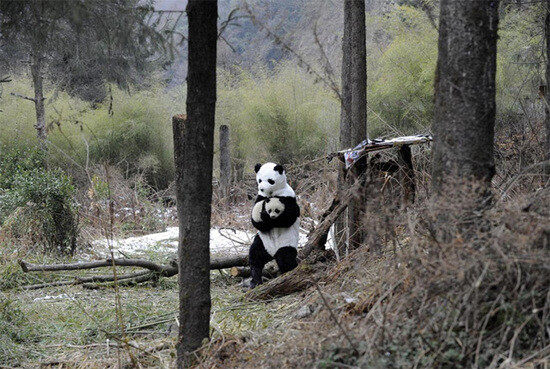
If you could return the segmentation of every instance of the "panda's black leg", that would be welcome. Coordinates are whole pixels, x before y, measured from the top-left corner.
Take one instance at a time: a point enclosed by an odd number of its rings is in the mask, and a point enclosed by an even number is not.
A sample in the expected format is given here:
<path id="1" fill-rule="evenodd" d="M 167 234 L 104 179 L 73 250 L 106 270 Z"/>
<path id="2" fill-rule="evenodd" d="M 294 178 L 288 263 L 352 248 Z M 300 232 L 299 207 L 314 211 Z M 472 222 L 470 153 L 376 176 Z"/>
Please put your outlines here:
<path id="1" fill-rule="evenodd" d="M 273 259 L 267 252 L 260 237 L 256 235 L 252 244 L 249 251 L 249 264 L 251 269 L 252 279 L 250 284 L 250 288 L 254 288 L 258 285 L 263 283 L 262 276 L 262 272 L 265 264 Z"/>
<path id="2" fill-rule="evenodd" d="M 298 263 L 296 258 L 297 256 L 297 249 L 294 247 L 287 246 L 289 247 L 283 247 L 278 250 L 274 257 L 277 263 L 280 272 L 285 273 L 297 267 Z"/>

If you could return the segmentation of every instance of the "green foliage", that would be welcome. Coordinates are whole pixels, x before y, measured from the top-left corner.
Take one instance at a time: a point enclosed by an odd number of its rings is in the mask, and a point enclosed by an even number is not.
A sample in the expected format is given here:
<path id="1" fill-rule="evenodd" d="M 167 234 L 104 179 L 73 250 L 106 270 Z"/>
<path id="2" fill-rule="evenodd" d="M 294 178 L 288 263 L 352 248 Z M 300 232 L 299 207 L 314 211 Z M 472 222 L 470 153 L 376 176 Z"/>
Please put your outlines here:
<path id="1" fill-rule="evenodd" d="M 369 48 L 368 67 L 368 101 L 370 109 L 368 115 L 368 128 L 370 137 L 377 137 L 381 135 L 392 135 L 413 134 L 426 129 L 430 126 L 433 112 L 433 88 L 436 62 L 437 58 L 437 32 L 431 25 L 425 13 L 419 9 L 406 6 L 399 6 L 386 16 L 372 16 L 369 21 L 379 33 L 377 42 L 378 46 L 382 45 L 382 49 L 375 47 Z M 384 43 L 384 36 L 389 40 Z"/>
<path id="2" fill-rule="evenodd" d="M 545 13 L 545 4 L 542 3 L 520 8 L 511 5 L 506 9 L 505 16 L 501 18 L 499 25 L 499 36 L 497 60 L 497 92 L 496 99 L 498 107 L 497 112 L 497 121 L 500 125 L 516 122 L 520 115 L 525 115 L 531 102 L 539 104 L 538 109 L 543 112 L 542 100 L 537 101 L 540 85 L 545 85 L 544 76 L 545 65 L 543 36 Z"/>
<path id="3" fill-rule="evenodd" d="M 287 163 L 321 155 L 337 147 L 339 118 L 339 103 L 325 86 L 315 82 L 314 78 L 299 68 L 291 64 L 281 64 L 272 71 L 260 70 L 253 73 L 242 71 L 231 73 L 222 71 L 219 85 L 218 112 L 218 123 L 230 125 L 232 144 L 232 156 L 249 162 L 272 161 Z"/>
<path id="4" fill-rule="evenodd" d="M 48 129 L 48 138 L 51 142 L 48 160 L 52 167 L 59 167 L 72 174 L 76 178 L 87 178 L 85 171 L 95 164 L 111 164 L 117 166 L 128 177 L 138 174 L 145 177 L 148 183 L 156 188 L 166 188 L 174 175 L 171 116 L 184 111 L 185 92 L 182 88 L 166 90 L 159 86 L 151 86 L 148 91 L 141 91 L 131 94 L 116 88 L 112 89 L 113 103 L 97 104 L 93 107 L 81 100 L 55 90 L 50 85 L 47 89 L 47 95 L 53 95 L 46 102 Z M 7 93 L 12 91 L 25 95 L 32 95 L 30 80 L 22 78 L 15 80 L 5 87 L 4 95 L 0 101 L 0 144 L 7 151 L 16 149 L 20 150 L 37 145 L 34 110 L 31 102 L 11 96 Z"/>
<path id="5" fill-rule="evenodd" d="M 70 180 L 60 169 L 46 170 L 42 165 L 41 154 L 31 151 L 20 152 L 14 151 L 0 158 L 0 184 L 0 220 L 4 236 L 9 235 L 10 238 L 30 240 L 32 244 L 44 244 L 45 251 L 71 254 L 75 251 L 78 227 L 76 207 L 73 201 L 75 190 Z"/>

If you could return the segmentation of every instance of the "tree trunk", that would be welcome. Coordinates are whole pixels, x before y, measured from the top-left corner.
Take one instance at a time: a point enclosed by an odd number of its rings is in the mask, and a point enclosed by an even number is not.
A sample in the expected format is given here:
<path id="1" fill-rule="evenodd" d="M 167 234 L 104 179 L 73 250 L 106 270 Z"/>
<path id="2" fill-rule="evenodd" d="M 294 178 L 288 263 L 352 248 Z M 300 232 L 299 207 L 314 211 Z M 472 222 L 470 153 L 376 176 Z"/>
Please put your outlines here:
<path id="1" fill-rule="evenodd" d="M 220 136 L 220 194 L 222 198 L 226 200 L 229 195 L 231 174 L 230 151 L 230 146 L 229 127 L 226 125 L 222 125 L 219 132 Z"/>
<path id="2" fill-rule="evenodd" d="M 47 151 L 47 143 L 46 118 L 43 91 L 42 58 L 40 53 L 35 51 L 31 56 L 31 64 L 30 66 L 34 89 L 34 98 L 36 117 L 36 123 L 34 127 L 37 131 L 37 135 L 40 147 L 43 151 Z"/>
<path id="3" fill-rule="evenodd" d="M 203 340 L 209 338 L 209 326 L 211 302 L 210 297 L 210 261 L 209 242 L 212 190 L 213 148 L 215 123 L 216 79 L 217 0 L 189 0 L 186 11 L 189 25 L 188 48 L 187 104 L 187 120 L 174 118 L 174 137 L 176 172 L 176 191 L 180 236 L 179 236 L 178 259 L 179 270 L 186 270 L 186 273 L 178 273 L 179 291 L 179 307 L 180 325 L 177 349 L 177 368 L 189 367 L 193 360 L 192 352 L 201 346 Z"/>
<path id="4" fill-rule="evenodd" d="M 547 63 L 546 68 L 546 87 L 545 94 L 544 98 L 546 103 L 545 106 L 545 126 L 546 130 L 545 151 L 545 159 L 550 161 L 550 0 L 547 0 L 546 9 L 545 28 L 546 50 Z"/>
<path id="5" fill-rule="evenodd" d="M 435 195 L 450 194 L 458 181 L 471 180 L 485 188 L 489 187 L 495 171 L 493 144 L 494 138 L 495 110 L 495 83 L 498 16 L 498 1 L 442 0 L 441 5 L 439 36 L 439 55 L 436 75 L 435 100 L 432 184 Z"/>
<path id="6" fill-rule="evenodd" d="M 351 55 L 352 62 L 351 83 L 351 87 L 352 91 L 351 96 L 352 100 L 351 109 L 351 136 L 352 144 L 355 145 L 367 138 L 367 106 L 366 91 L 367 83 L 366 60 L 366 35 L 365 12 L 365 0 L 353 0 L 351 7 L 351 20 L 352 24 L 351 45 L 352 50 Z"/>
<path id="7" fill-rule="evenodd" d="M 342 73 L 341 115 L 340 134 L 340 143 L 342 148 L 352 147 L 367 138 L 367 127 L 366 120 L 367 116 L 366 89 L 367 78 L 366 67 L 366 41 L 365 18 L 365 0 L 344 0 L 344 27 Z M 350 205 L 347 211 L 347 220 L 341 219 L 337 224 L 337 235 L 339 255 L 345 256 L 347 247 L 354 248 L 358 247 L 364 240 L 364 233 L 362 229 L 361 222 L 365 209 L 365 196 L 362 190 L 361 195 L 356 203 Z M 366 172 L 366 157 L 362 157 L 353 167 L 353 177 L 364 176 Z M 339 177 L 339 182 L 344 183 L 344 170 L 342 167 Z M 351 176 L 348 180 L 354 182 Z"/>

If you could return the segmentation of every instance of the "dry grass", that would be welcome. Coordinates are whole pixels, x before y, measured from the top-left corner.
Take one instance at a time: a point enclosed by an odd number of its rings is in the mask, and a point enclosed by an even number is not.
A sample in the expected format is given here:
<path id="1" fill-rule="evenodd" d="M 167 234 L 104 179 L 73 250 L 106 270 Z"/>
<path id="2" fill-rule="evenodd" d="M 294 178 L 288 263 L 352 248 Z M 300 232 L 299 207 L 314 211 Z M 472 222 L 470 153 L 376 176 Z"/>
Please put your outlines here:
<path id="1" fill-rule="evenodd" d="M 403 207 L 399 200 L 399 188 L 390 187 L 369 199 L 364 224 L 368 232 L 364 247 L 355 250 L 340 263 L 331 262 L 310 287 L 301 292 L 267 301 L 247 301 L 239 283 L 225 274 L 213 273 L 211 340 L 197 352 L 197 368 L 423 368 L 547 368 L 550 364 L 550 193 L 547 188 L 525 196 L 519 194 L 539 185 L 534 182 L 520 182 L 521 189 L 501 200 L 499 192 L 490 208 L 473 214 L 460 211 L 460 206 L 452 211 L 427 203 L 422 192 L 429 175 L 420 173 L 420 202 L 413 206 Z M 73 287 L 24 292 L 11 290 L 2 295 L 5 316 L 11 317 L 12 326 L 21 331 L 3 349 L 7 352 L 0 364 L 11 366 L 38 367 L 42 364 L 65 368 L 155 367 L 172 368 L 175 362 L 175 337 L 166 334 L 178 309 L 175 278 L 156 285 L 121 289 L 118 298 L 112 290 L 89 291 Z M 302 209 L 315 220 L 329 202 L 335 173 L 331 165 L 315 172 L 294 170 L 293 185 L 300 195 Z M 238 228 L 249 223 L 248 214 L 256 190 L 253 180 L 233 191 L 232 205 L 214 206 L 213 223 Z M 114 304 L 120 301 L 127 342 L 118 349 L 116 337 L 123 337 Z M 471 198 L 456 187 L 451 199 L 466 209 Z M 57 301 L 34 300 L 47 294 L 54 296 L 65 294 L 75 298 Z M 152 326 L 138 329 L 134 327 L 157 322 Z M 113 345 L 107 350 L 106 338 Z M 118 333 L 110 337 L 105 331 Z M 443 217 L 448 226 L 443 230 Z"/>
<path id="2" fill-rule="evenodd" d="M 284 313 L 285 318 L 251 337 L 236 335 L 225 341 L 214 340 L 203 352 L 203 360 L 197 367 L 247 368 L 252 365 L 264 368 L 284 368 L 307 367 L 329 368 L 348 367 L 371 368 L 545 368 L 550 363 L 550 191 L 544 190 L 531 195 L 504 202 L 496 201 L 489 210 L 473 214 L 425 205 L 403 210 L 370 204 L 370 209 L 378 209 L 377 217 L 371 212 L 365 220 L 369 233 L 369 248 L 360 248 L 339 264 L 332 265 L 318 283 L 304 292 L 277 300 L 294 302 Z M 452 200 L 467 209 L 471 196 L 456 189 Z M 294 315 L 304 306 L 309 306 L 310 314 L 299 318 Z M 452 225 L 441 233 L 443 217 Z"/>

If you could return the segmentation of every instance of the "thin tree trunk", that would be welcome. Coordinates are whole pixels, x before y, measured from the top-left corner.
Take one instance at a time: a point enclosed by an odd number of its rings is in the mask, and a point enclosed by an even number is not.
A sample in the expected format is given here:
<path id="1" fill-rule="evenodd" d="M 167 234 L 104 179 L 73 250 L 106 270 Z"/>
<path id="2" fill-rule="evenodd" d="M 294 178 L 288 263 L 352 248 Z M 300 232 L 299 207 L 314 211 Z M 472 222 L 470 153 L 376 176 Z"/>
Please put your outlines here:
<path id="1" fill-rule="evenodd" d="M 179 292 L 180 327 L 177 349 L 177 368 L 189 367 L 193 361 L 192 352 L 201 346 L 203 340 L 209 338 L 209 326 L 211 302 L 210 297 L 210 264 L 209 237 L 212 191 L 213 147 L 215 123 L 216 81 L 217 4 L 217 0 L 189 0 L 186 11 L 189 25 L 188 52 L 187 103 L 187 120 L 174 119 L 174 128 L 178 218 L 180 233 L 178 253 L 179 270 L 184 270 L 188 272 L 178 274 Z"/>
<path id="2" fill-rule="evenodd" d="M 34 98 L 36 118 L 36 123 L 34 127 L 37 131 L 37 136 L 39 141 L 40 147 L 43 151 L 47 150 L 46 142 L 47 138 L 46 123 L 46 118 L 44 102 L 43 89 L 42 64 L 42 59 L 39 52 L 33 52 L 31 59 L 31 64 L 30 66 L 34 89 Z"/>
<path id="3" fill-rule="evenodd" d="M 435 110 L 433 127 L 434 137 L 433 154 L 432 185 L 436 195 L 448 194 L 458 181 L 471 180 L 486 187 L 490 185 L 495 169 L 493 144 L 494 138 L 495 110 L 495 83 L 498 16 L 498 1 L 442 0 L 441 5 L 439 43 L 439 53 L 436 80 Z"/>
<path id="4" fill-rule="evenodd" d="M 229 127 L 226 125 L 222 125 L 219 130 L 220 138 L 220 191 L 221 197 L 227 200 L 229 193 L 231 174 L 230 151 L 230 144 Z"/>

